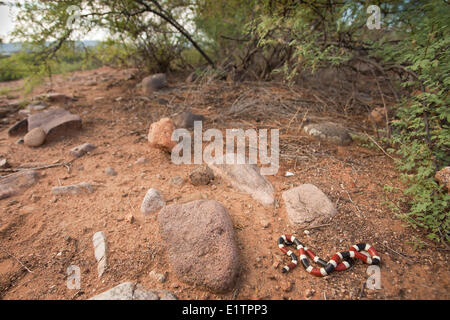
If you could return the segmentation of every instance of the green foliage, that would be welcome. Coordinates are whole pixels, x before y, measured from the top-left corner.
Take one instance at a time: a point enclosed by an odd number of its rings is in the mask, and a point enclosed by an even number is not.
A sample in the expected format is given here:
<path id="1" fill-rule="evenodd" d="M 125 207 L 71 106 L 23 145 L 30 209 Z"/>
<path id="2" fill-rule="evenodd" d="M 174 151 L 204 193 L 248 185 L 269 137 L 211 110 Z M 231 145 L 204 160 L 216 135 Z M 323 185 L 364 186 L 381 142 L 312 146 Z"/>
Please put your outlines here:
<path id="1" fill-rule="evenodd" d="M 422 1 L 416 0 L 403 0 L 372 3 L 381 6 L 383 30 L 370 30 L 365 26 L 368 16 L 365 3 L 361 1 L 342 1 L 338 4 L 323 0 L 313 2 L 293 2 L 285 1 L 274 4 L 270 1 L 266 3 L 266 14 L 261 16 L 256 30 L 260 38 L 259 44 L 264 47 L 282 44 L 293 50 L 292 55 L 278 71 L 283 72 L 288 80 L 292 80 L 303 68 L 308 67 L 314 70 L 321 67 L 329 67 L 344 64 L 359 56 L 363 52 L 387 70 L 397 69 L 406 76 L 402 79 L 405 93 L 416 90 L 416 94 L 406 94 L 401 104 L 396 107 L 396 118 L 392 121 L 393 133 L 390 143 L 400 158 L 397 163 L 408 186 L 404 192 L 409 211 L 399 215 L 413 225 L 424 228 L 432 240 L 450 241 L 450 197 L 434 179 L 436 171 L 450 164 L 450 113 L 448 91 L 450 80 L 450 60 L 448 54 L 450 43 L 449 29 L 450 13 L 449 4 L 441 0 Z"/>
<path id="2" fill-rule="evenodd" d="M 385 62 L 402 66 L 413 76 L 409 81 L 405 81 L 403 85 L 411 90 L 415 90 L 412 95 L 397 106 L 396 119 L 391 123 L 394 127 L 392 142 L 397 148 L 397 154 L 401 156 L 398 165 L 403 172 L 402 177 L 408 184 L 405 194 L 409 198 L 410 211 L 400 216 L 415 225 L 426 228 L 429 239 L 449 241 L 450 223 L 450 197 L 438 184 L 434 178 L 436 171 L 450 164 L 450 113 L 448 91 L 448 85 L 450 81 L 450 60 L 448 56 L 448 48 L 450 44 L 449 29 L 450 14 L 448 6 L 443 1 L 433 0 L 415 8 L 415 14 L 405 11 L 400 14 L 401 20 L 409 22 L 409 27 L 403 30 L 401 40 L 394 43 L 389 43 L 389 39 L 383 38 L 373 47 L 377 50 L 373 53 Z"/>

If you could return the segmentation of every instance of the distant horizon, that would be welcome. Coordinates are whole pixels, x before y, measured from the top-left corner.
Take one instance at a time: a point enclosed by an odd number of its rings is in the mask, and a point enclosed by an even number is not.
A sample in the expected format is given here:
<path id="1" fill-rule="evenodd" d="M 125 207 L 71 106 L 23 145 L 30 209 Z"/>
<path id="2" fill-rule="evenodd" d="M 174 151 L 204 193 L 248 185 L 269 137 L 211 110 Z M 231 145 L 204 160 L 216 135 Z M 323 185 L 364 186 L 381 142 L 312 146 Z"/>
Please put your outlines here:
<path id="1" fill-rule="evenodd" d="M 11 41 L 11 33 L 14 29 L 14 20 L 18 12 L 7 5 L 0 5 L 0 38 L 4 41 L 3 44 L 12 43 L 16 43 Z M 101 30 L 94 30 L 85 35 L 90 39 L 81 39 L 75 41 L 104 41 L 107 37 L 105 32 Z M 20 42 L 19 40 L 15 42 Z"/>

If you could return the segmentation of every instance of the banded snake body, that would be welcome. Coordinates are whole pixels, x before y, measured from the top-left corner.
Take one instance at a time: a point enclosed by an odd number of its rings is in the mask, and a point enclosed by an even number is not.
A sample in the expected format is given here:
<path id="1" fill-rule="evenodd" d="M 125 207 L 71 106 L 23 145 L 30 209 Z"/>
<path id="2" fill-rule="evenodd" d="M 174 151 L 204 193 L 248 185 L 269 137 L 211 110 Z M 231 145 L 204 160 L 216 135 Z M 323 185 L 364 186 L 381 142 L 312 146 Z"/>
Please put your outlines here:
<path id="1" fill-rule="evenodd" d="M 310 249 L 305 246 L 293 235 L 286 234 L 281 236 L 278 241 L 278 246 L 282 252 L 288 255 L 291 259 L 291 263 L 283 267 L 281 271 L 284 273 L 288 272 L 296 267 L 298 263 L 298 259 L 294 252 L 288 249 L 285 245 L 295 245 L 299 255 L 301 263 L 307 272 L 315 276 L 322 277 L 326 276 L 336 270 L 341 271 L 349 269 L 352 265 L 351 261 L 355 258 L 361 260 L 365 263 L 371 265 L 380 265 L 381 259 L 377 252 L 371 245 L 364 243 L 360 243 L 350 247 L 348 251 L 340 252 L 333 255 L 331 259 L 327 262 L 319 257 Z M 308 255 L 313 261 L 322 266 L 321 268 L 311 266 L 307 257 Z M 360 252 L 365 251 L 369 253 L 370 257 Z"/>

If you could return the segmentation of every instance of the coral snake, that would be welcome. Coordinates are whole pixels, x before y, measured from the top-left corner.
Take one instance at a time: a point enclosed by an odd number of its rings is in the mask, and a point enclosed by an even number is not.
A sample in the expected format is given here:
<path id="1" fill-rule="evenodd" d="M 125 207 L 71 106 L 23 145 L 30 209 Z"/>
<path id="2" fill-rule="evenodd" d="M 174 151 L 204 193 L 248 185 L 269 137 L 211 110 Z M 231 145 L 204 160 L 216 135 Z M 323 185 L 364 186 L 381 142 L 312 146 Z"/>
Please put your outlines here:
<path id="1" fill-rule="evenodd" d="M 348 251 L 340 252 L 333 255 L 331 259 L 327 262 L 319 257 L 310 249 L 305 246 L 293 235 L 286 234 L 281 236 L 278 241 L 278 246 L 282 252 L 288 255 L 293 260 L 289 264 L 283 267 L 281 271 L 284 273 L 294 269 L 298 263 L 297 257 L 293 251 L 290 250 L 285 246 L 294 244 L 298 252 L 302 264 L 306 271 L 313 275 L 320 277 L 326 276 L 335 270 L 340 271 L 346 270 L 351 267 L 354 258 L 361 260 L 366 264 L 379 265 L 381 261 L 380 257 L 375 249 L 370 244 L 360 243 L 350 247 Z M 320 268 L 311 266 L 307 257 L 308 255 L 312 260 L 323 267 Z M 367 255 L 360 252 L 362 251 L 367 251 L 370 255 L 370 257 Z"/>

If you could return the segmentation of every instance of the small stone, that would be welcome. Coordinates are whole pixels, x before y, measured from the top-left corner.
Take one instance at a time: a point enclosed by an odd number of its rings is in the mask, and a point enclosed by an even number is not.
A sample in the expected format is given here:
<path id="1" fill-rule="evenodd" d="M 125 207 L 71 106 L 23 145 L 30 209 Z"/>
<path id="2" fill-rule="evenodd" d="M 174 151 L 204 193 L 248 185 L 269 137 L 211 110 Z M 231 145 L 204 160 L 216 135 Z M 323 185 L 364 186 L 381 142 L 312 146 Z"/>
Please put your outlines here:
<path id="1" fill-rule="evenodd" d="M 304 131 L 311 136 L 328 142 L 333 143 L 340 145 L 348 145 L 352 142 L 352 138 L 346 129 L 334 123 L 326 122 L 327 123 L 310 124 L 304 127 Z"/>
<path id="2" fill-rule="evenodd" d="M 139 165 L 147 163 L 149 160 L 149 159 L 145 157 L 140 157 L 142 158 L 137 159 L 135 163 L 135 164 Z"/>
<path id="3" fill-rule="evenodd" d="M 28 132 L 24 137 L 24 144 L 30 147 L 36 147 L 41 146 L 44 142 L 46 138 L 46 134 L 43 128 L 37 127 Z"/>
<path id="4" fill-rule="evenodd" d="M 304 230 L 304 234 L 306 235 L 309 235 L 310 233 L 310 231 L 306 230 Z"/>
<path id="5" fill-rule="evenodd" d="M 107 167 L 105 170 L 105 174 L 111 176 L 116 176 L 117 174 L 117 172 L 111 167 Z"/>
<path id="6" fill-rule="evenodd" d="M 173 117 L 173 119 L 174 123 L 177 128 L 192 128 L 194 127 L 194 123 L 195 121 L 199 121 L 203 122 L 206 118 L 202 115 L 200 115 L 194 114 L 188 111 L 189 112 L 182 112 Z"/>
<path id="7" fill-rule="evenodd" d="M 282 282 L 282 283 L 281 287 L 284 292 L 291 292 L 294 286 L 294 282 L 292 281 L 286 281 Z"/>
<path id="8" fill-rule="evenodd" d="M 134 223 L 135 219 L 133 215 L 131 214 L 130 214 L 126 216 L 126 220 L 130 223 L 132 223 L 130 224 Z"/>
<path id="9" fill-rule="evenodd" d="M 143 95 L 151 95 L 153 92 L 164 88 L 167 87 L 167 78 L 165 74 L 161 73 L 157 74 L 151 75 L 143 79 L 141 83 Z"/>
<path id="10" fill-rule="evenodd" d="M 164 283 L 166 280 L 166 273 L 159 273 L 154 270 L 152 270 L 149 274 L 151 278 L 152 278 L 161 283 Z"/>
<path id="11" fill-rule="evenodd" d="M 210 181 L 214 179 L 214 174 L 212 170 L 207 166 L 199 166 L 193 170 L 190 174 L 189 177 L 191 184 L 195 186 L 202 185 L 206 185 L 210 183 Z"/>
<path id="12" fill-rule="evenodd" d="M 305 294 L 305 298 L 309 298 L 313 296 L 315 294 L 315 290 L 313 289 L 306 289 Z"/>
<path id="13" fill-rule="evenodd" d="M 436 173 L 435 177 L 438 182 L 445 188 L 446 188 L 449 194 L 450 194 L 450 166 L 446 167 L 445 167 Z"/>
<path id="14" fill-rule="evenodd" d="M 7 160 L 8 159 L 3 159 L 1 160 L 0 161 L 0 168 L 2 169 L 6 169 L 11 167 L 11 166 Z"/>
<path id="15" fill-rule="evenodd" d="M 314 226 L 327 222 L 336 215 L 336 210 L 335 206 L 324 193 L 317 187 L 311 184 L 303 184 L 299 186 L 283 192 L 282 197 L 285 203 L 288 218 L 291 224 L 296 227 L 303 228 Z"/>
<path id="16" fill-rule="evenodd" d="M 160 209 L 165 206 L 165 202 L 163 197 L 159 190 L 152 188 L 147 191 L 147 192 L 145 196 L 141 205 L 141 212 L 145 214 L 155 213 L 156 212 Z"/>
<path id="17" fill-rule="evenodd" d="M 172 185 L 180 187 L 185 184 L 186 180 L 184 178 L 177 176 L 172 178 L 171 178 L 170 182 Z"/>
<path id="18" fill-rule="evenodd" d="M 53 187 L 51 191 L 53 195 L 79 195 L 85 193 L 92 193 L 94 190 L 92 186 L 88 183 L 86 182 L 82 182 L 76 185 L 60 186 Z"/>
<path id="19" fill-rule="evenodd" d="M 172 134 L 175 129 L 174 122 L 168 118 L 164 118 L 159 121 L 152 123 L 149 128 L 148 139 L 150 146 L 161 149 L 166 151 L 171 152 L 173 148 L 176 144 L 176 142 L 171 140 Z"/>
<path id="20" fill-rule="evenodd" d="M 266 220 L 262 220 L 261 223 L 262 228 L 265 229 L 269 227 L 270 226 L 270 222 Z"/>
<path id="21" fill-rule="evenodd" d="M 208 165 L 214 172 L 215 176 L 219 176 L 229 183 L 235 188 L 246 193 L 250 194 L 253 198 L 261 203 L 265 206 L 273 206 L 275 201 L 274 196 L 274 189 L 269 180 L 262 175 L 262 171 L 264 168 L 259 169 L 256 165 L 250 164 L 248 160 L 243 156 L 233 153 L 227 153 L 219 158 L 217 163 L 208 163 Z"/>
<path id="22" fill-rule="evenodd" d="M 69 153 L 73 156 L 77 158 L 82 156 L 87 153 L 90 152 L 96 148 L 97 147 L 89 143 L 85 143 L 83 144 L 78 146 L 70 150 Z"/>
<path id="23" fill-rule="evenodd" d="M 40 196 L 33 194 L 32 193 L 31 200 L 34 202 L 36 202 L 40 200 L 42 198 Z"/>

